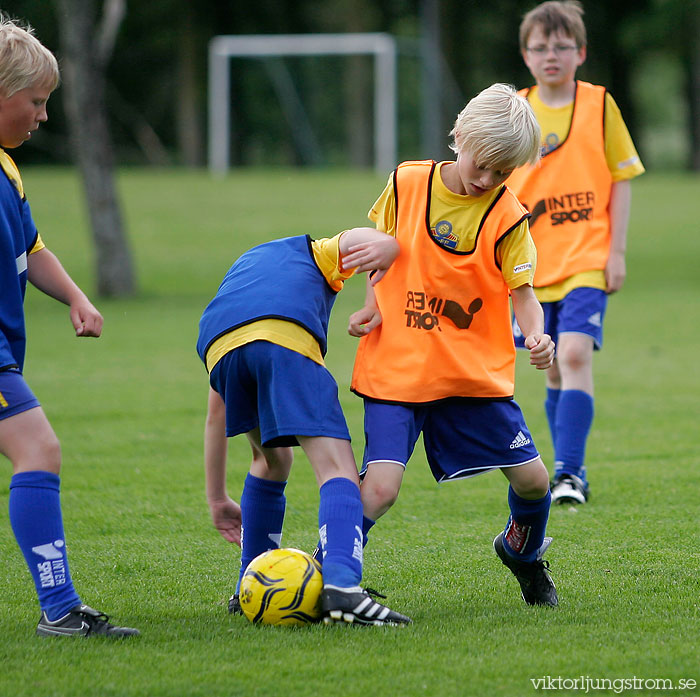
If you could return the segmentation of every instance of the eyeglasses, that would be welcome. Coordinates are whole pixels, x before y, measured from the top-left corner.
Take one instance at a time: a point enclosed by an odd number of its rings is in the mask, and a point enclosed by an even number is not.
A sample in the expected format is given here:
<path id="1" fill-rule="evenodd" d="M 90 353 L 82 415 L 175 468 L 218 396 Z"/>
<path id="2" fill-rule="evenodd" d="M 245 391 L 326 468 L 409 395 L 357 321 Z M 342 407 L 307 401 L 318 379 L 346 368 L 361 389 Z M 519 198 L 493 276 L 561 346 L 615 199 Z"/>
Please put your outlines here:
<path id="1" fill-rule="evenodd" d="M 559 57 L 579 49 L 574 45 L 564 45 L 558 44 L 553 46 L 539 46 L 529 47 L 526 49 L 528 52 L 537 56 L 544 56 L 551 50 Z"/>

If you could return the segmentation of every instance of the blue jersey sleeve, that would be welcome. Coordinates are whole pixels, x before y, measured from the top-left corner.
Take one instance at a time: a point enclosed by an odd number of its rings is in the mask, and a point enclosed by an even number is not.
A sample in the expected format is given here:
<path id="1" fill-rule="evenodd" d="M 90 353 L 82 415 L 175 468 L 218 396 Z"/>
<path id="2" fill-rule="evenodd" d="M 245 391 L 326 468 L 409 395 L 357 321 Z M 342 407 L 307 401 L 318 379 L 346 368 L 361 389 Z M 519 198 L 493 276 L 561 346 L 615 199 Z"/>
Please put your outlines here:
<path id="1" fill-rule="evenodd" d="M 11 366 L 22 368 L 25 354 L 26 336 L 23 305 L 27 279 L 27 256 L 38 242 L 38 233 L 31 214 L 29 204 L 14 182 L 4 170 L 0 173 L 0 369 Z"/>

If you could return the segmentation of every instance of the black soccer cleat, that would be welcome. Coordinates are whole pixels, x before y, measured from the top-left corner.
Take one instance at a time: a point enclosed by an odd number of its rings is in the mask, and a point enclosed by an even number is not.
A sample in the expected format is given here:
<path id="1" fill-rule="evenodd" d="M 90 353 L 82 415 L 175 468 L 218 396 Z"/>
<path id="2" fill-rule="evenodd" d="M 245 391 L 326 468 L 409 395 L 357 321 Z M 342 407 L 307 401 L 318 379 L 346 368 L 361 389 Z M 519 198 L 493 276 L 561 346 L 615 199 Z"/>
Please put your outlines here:
<path id="1" fill-rule="evenodd" d="M 551 497 L 552 504 L 562 504 L 566 503 L 577 504 L 582 504 L 587 502 L 589 498 L 589 485 L 577 476 L 570 474 L 561 474 L 556 476 L 550 485 Z"/>
<path id="2" fill-rule="evenodd" d="M 322 592 L 322 612 L 324 624 L 344 623 L 377 626 L 400 626 L 412 623 L 411 619 L 375 601 L 371 596 L 386 597 L 370 589 L 363 589 L 359 586 L 348 588 L 341 588 L 330 585 L 325 585 Z"/>
<path id="3" fill-rule="evenodd" d="M 36 630 L 37 636 L 88 636 L 99 635 L 114 638 L 120 638 L 139 635 L 141 633 L 136 629 L 111 625 L 108 616 L 86 605 L 78 605 L 71 609 L 67 614 L 55 621 L 49 620 L 43 611 Z"/>
<path id="4" fill-rule="evenodd" d="M 239 594 L 235 593 L 237 594 L 232 595 L 228 603 L 228 610 L 230 614 L 237 615 L 244 615 L 241 607 Z"/>
<path id="5" fill-rule="evenodd" d="M 509 568 L 519 582 L 523 599 L 528 605 L 542 605 L 554 607 L 558 605 L 558 598 L 555 586 L 548 572 L 550 562 L 542 560 L 542 556 L 551 543 L 552 538 L 546 537 L 542 546 L 538 552 L 537 559 L 533 562 L 521 562 L 507 553 L 504 547 L 503 539 L 504 533 L 500 532 L 493 541 L 494 549 L 504 565 Z"/>

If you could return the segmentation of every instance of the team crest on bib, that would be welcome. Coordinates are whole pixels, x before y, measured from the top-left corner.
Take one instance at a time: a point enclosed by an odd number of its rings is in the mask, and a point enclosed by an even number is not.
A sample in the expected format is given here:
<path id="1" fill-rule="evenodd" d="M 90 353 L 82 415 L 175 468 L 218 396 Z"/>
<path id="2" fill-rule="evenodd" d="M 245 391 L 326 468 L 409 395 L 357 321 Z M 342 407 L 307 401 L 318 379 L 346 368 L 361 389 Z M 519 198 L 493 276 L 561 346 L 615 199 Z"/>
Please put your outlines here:
<path id="1" fill-rule="evenodd" d="M 459 239 L 453 232 L 452 224 L 446 220 L 441 220 L 432 228 L 430 230 L 431 237 L 439 244 L 444 247 L 450 249 L 456 249 Z"/>

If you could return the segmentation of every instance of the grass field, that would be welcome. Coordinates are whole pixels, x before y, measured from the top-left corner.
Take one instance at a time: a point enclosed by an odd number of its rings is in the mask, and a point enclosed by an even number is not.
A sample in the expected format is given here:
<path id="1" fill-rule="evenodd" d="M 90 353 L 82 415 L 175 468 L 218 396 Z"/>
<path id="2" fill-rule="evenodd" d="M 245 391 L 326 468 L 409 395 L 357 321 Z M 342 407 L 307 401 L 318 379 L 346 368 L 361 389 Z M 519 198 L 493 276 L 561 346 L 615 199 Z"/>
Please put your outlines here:
<path id="1" fill-rule="evenodd" d="M 533 680 L 551 676 L 550 692 L 578 694 L 572 679 L 610 680 L 606 694 L 697 694 L 697 689 L 669 690 L 631 680 L 667 680 L 655 686 L 680 688 L 682 679 L 700 681 L 700 504 L 700 373 L 695 365 L 700 344 L 700 177 L 645 174 L 634 186 L 626 288 L 610 301 L 604 351 L 596 356 L 597 408 L 587 459 L 594 498 L 586 508 L 556 507 L 548 528 L 555 541 L 548 555 L 561 599 L 558 609 L 525 607 L 516 582 L 492 552 L 491 541 L 507 517 L 505 480 L 499 473 L 441 486 L 434 484 L 421 452 L 411 460 L 400 500 L 373 531 L 366 553 L 365 582 L 389 595 L 388 604 L 413 617 L 414 625 L 403 630 L 316 626 L 299 629 L 258 627 L 225 612 L 237 569 L 238 549 L 224 542 L 211 525 L 203 491 L 201 444 L 207 382 L 194 350 L 198 317 L 234 257 L 255 243 L 290 234 L 326 235 L 365 222 L 365 213 L 385 180 L 371 174 L 336 172 L 243 172 L 215 181 L 203 173 L 127 171 L 119 178 L 141 287 L 138 299 L 98 302 L 106 321 L 101 340 L 75 340 L 65 309 L 31 289 L 27 299 L 29 346 L 26 374 L 63 444 L 62 499 L 73 580 L 84 601 L 141 630 L 140 639 L 115 643 L 102 640 L 42 640 L 32 634 L 39 614 L 31 581 L 6 519 L 9 472 L 2 486 L 0 656 L 0 697 L 198 697 L 283 695 L 519 697 L 538 694 Z M 24 173 L 26 189 L 44 240 L 86 290 L 93 287 L 91 254 L 78 182 L 70 171 L 31 169 Z M 348 314 L 362 303 L 364 281 L 353 278 L 339 297 L 332 322 L 328 365 L 337 378 L 358 457 L 362 446 L 362 408 L 347 390 L 355 343 L 344 331 Z M 300 451 L 288 486 L 284 544 L 309 549 L 315 544 L 318 495 L 308 464 Z M 519 361 L 517 396 L 546 462 L 551 462 L 540 374 Z M 244 439 L 230 442 L 229 490 L 237 499 L 249 461 Z"/>

